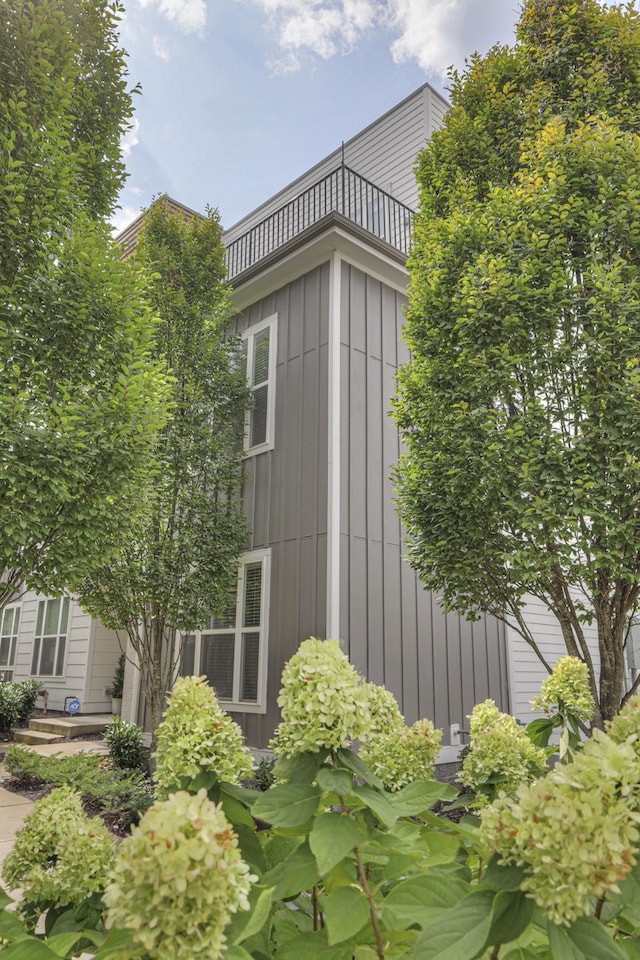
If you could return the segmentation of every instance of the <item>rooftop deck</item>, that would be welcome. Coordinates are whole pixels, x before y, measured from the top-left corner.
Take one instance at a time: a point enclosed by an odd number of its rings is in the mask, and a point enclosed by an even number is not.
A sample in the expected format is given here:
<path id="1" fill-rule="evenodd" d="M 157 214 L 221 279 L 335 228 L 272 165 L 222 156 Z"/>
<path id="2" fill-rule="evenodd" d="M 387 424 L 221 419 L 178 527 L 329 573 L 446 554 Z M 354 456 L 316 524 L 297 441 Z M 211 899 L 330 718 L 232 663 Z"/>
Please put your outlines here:
<path id="1" fill-rule="evenodd" d="M 269 216 L 228 245 L 226 257 L 228 279 L 232 281 L 246 271 L 331 213 L 339 213 L 404 254 L 408 255 L 415 212 L 343 164 L 311 187 L 289 201 Z"/>

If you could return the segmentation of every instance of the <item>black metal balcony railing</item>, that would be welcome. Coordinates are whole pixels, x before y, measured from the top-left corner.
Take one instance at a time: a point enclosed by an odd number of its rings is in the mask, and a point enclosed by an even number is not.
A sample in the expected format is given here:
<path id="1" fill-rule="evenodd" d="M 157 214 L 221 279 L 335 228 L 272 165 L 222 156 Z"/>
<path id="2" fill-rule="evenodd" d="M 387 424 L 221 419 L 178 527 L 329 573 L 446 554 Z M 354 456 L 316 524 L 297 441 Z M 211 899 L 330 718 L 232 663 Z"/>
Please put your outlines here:
<path id="1" fill-rule="evenodd" d="M 226 254 L 227 276 L 231 280 L 331 213 L 338 212 L 406 255 L 409 250 L 414 214 L 412 210 L 346 166 L 342 165 L 317 183 L 290 201 L 228 245 Z"/>

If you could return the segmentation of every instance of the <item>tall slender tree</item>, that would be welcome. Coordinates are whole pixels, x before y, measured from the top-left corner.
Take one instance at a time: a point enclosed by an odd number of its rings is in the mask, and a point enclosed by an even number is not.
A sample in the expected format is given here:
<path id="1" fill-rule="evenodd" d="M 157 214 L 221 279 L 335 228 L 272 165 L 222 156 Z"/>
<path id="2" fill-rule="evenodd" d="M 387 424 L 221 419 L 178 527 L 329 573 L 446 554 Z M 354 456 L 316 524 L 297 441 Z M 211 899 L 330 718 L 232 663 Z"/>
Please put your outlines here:
<path id="1" fill-rule="evenodd" d="M 165 364 L 152 356 L 155 320 L 144 298 L 141 277 L 122 261 L 105 219 L 113 210 L 124 175 L 119 142 L 132 114 L 124 54 L 117 41 L 118 6 L 103 0 L 4 0 L 0 17 L 0 392 L 0 609 L 28 587 L 54 593 L 74 586 L 92 565 L 107 557 L 135 511 L 159 428 L 164 419 Z"/>
<path id="2" fill-rule="evenodd" d="M 615 714 L 630 692 L 624 689 L 626 636 L 640 593 L 640 461 L 637 436 L 640 419 L 640 143 L 637 121 L 640 99 L 640 19 L 634 6 L 606 7 L 592 0 L 530 0 L 524 5 L 514 48 L 495 47 L 486 57 L 473 57 L 463 75 L 454 75 L 452 112 L 418 162 L 422 206 L 410 264 L 411 286 L 407 336 L 413 357 L 401 373 L 396 415 L 408 449 L 397 473 L 400 510 L 410 532 L 412 561 L 425 583 L 441 593 L 447 606 L 471 617 L 484 610 L 510 620 L 545 661 L 521 609 L 527 593 L 542 599 L 557 618 L 568 652 L 581 658 L 590 669 L 598 726 Z M 597 627 L 598 657 L 593 656 L 584 632 L 588 623 Z"/>
<path id="3" fill-rule="evenodd" d="M 170 366 L 173 378 L 171 416 L 161 435 L 153 484 L 146 494 L 145 512 L 139 519 L 133 535 L 123 538 L 120 556 L 88 578 L 81 593 L 82 604 L 109 626 L 126 632 L 136 656 L 152 731 L 159 725 L 167 690 L 171 688 L 185 633 L 204 626 L 213 614 L 226 612 L 237 581 L 238 556 L 247 536 L 239 498 L 241 474 L 242 436 L 248 391 L 236 342 L 229 337 L 230 299 L 225 281 L 224 252 L 217 212 L 210 210 L 205 218 L 172 212 L 164 197 L 158 199 L 146 213 L 134 257 L 151 275 L 149 295 L 161 319 L 157 348 Z"/>

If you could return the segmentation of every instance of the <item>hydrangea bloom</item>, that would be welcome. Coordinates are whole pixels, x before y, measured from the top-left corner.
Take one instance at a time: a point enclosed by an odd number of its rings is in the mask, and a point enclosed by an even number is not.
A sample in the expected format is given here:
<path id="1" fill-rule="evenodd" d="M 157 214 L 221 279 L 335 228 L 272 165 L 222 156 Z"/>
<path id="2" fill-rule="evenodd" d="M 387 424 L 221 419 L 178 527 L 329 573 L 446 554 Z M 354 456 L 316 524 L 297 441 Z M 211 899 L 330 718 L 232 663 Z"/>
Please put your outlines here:
<path id="1" fill-rule="evenodd" d="M 606 730 L 609 737 L 616 743 L 627 743 L 633 748 L 637 759 L 640 763 L 640 697 L 633 697 L 614 718 L 607 723 Z M 640 797 L 634 801 L 634 806 L 640 806 Z"/>
<path id="2" fill-rule="evenodd" d="M 303 752 L 348 747 L 352 741 L 365 739 L 371 727 L 366 686 L 341 649 L 338 640 L 322 640 L 310 638 L 303 642 L 284 667 L 282 678 L 282 687 L 278 699 L 282 714 L 282 720 L 270 745 L 274 752 L 283 757 L 291 757 Z"/>
<path id="3" fill-rule="evenodd" d="M 386 733 L 380 732 L 369 738 L 361 745 L 359 756 L 382 781 L 387 789 L 394 791 L 414 781 L 431 779 L 436 759 L 439 752 L 442 730 L 436 729 L 430 720 L 422 719 L 412 725 L 393 728 Z"/>
<path id="4" fill-rule="evenodd" d="M 388 733 L 394 730 L 401 730 L 404 726 L 404 718 L 401 713 L 395 696 L 383 686 L 373 683 L 365 684 L 371 721 L 370 736 Z"/>
<path id="5" fill-rule="evenodd" d="M 101 892 L 106 886 L 114 855 L 114 840 L 100 818 L 88 818 L 84 812 L 80 795 L 70 787 L 66 786 L 55 790 L 35 804 L 17 835 L 14 847 L 4 864 L 2 875 L 10 888 L 22 887 L 25 900 L 47 907 L 78 904 L 94 892 Z"/>
<path id="6" fill-rule="evenodd" d="M 493 804 L 482 811 L 481 830 L 484 840 L 500 854 L 502 862 L 517 864 L 525 868 L 526 876 L 522 886 L 555 924 L 571 924 L 576 918 L 593 913 L 593 901 L 613 889 L 628 874 L 635 862 L 634 849 L 639 837 L 638 824 L 640 815 L 632 811 L 629 799 L 636 793 L 640 774 L 633 747 L 628 743 L 617 744 L 597 729 L 593 737 L 570 764 L 557 766 L 544 779 L 518 789 L 516 802 L 503 795 Z"/>
<path id="7" fill-rule="evenodd" d="M 546 772 L 546 752 L 534 746 L 524 730 L 511 715 L 500 712 L 492 699 L 488 699 L 475 706 L 470 716 L 470 749 L 464 759 L 458 779 L 462 784 L 475 791 L 500 789 L 512 796 L 520 784 L 531 781 Z"/>
<path id="8" fill-rule="evenodd" d="M 202 770 L 213 770 L 222 781 L 237 782 L 250 776 L 253 768 L 251 756 L 243 744 L 242 730 L 219 705 L 214 692 L 204 677 L 180 677 L 174 686 L 164 718 L 157 731 L 156 768 L 154 774 L 158 799 L 163 799 L 182 786 L 184 778 L 195 778 Z"/>
<path id="9" fill-rule="evenodd" d="M 234 912 L 249 909 L 248 895 L 251 883 L 257 879 L 251 875 L 237 848 L 237 840 L 222 810 L 208 799 L 205 790 L 195 796 L 183 791 L 173 794 L 168 800 L 154 804 L 120 846 L 114 867 L 113 880 L 103 895 L 108 908 L 107 924 L 132 931 L 134 943 L 145 960 L 217 960 L 224 952 L 225 939 L 224 930 Z"/>
<path id="10" fill-rule="evenodd" d="M 534 698 L 532 705 L 533 710 L 550 714 L 560 714 L 564 716 L 574 716 L 580 721 L 590 722 L 594 711 L 594 703 L 589 684 L 589 673 L 587 665 L 576 657 L 564 656 L 558 660 L 551 675 L 542 682 L 540 695 Z"/>

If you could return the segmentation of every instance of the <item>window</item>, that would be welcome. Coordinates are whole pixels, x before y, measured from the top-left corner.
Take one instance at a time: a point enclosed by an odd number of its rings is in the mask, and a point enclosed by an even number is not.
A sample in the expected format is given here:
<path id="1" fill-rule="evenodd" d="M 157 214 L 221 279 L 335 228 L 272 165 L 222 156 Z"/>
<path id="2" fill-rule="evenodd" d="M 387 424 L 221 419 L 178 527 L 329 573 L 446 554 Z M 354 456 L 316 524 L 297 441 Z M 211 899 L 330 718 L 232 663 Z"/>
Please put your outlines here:
<path id="1" fill-rule="evenodd" d="M 212 617 L 205 628 L 184 638 L 180 668 L 181 675 L 205 675 L 215 690 L 218 698 L 226 708 L 244 712 L 265 712 L 266 672 L 270 567 L 270 550 L 259 550 L 243 555 L 240 565 L 237 591 L 227 614 L 219 618 Z"/>
<path id="2" fill-rule="evenodd" d="M 273 448 L 275 374 L 277 315 L 273 315 L 249 328 L 243 335 L 242 356 L 252 400 L 246 419 L 244 448 L 246 452 L 256 453 Z"/>
<path id="3" fill-rule="evenodd" d="M 0 681 L 11 681 L 13 677 L 13 670 L 15 659 L 20 616 L 20 607 L 12 606 L 0 611 Z"/>
<path id="4" fill-rule="evenodd" d="M 68 598 L 40 600 L 38 604 L 36 630 L 31 669 L 32 676 L 62 676 L 65 656 L 70 602 Z"/>

